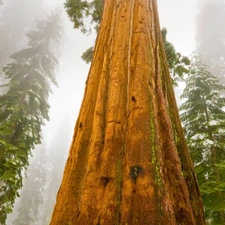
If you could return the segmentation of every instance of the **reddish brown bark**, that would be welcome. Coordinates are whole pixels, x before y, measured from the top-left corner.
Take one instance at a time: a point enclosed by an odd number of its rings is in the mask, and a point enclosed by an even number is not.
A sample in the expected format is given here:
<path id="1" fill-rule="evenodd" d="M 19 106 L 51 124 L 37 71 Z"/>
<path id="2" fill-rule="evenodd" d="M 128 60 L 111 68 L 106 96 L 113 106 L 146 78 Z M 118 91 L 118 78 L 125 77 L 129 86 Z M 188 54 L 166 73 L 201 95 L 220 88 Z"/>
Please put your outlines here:
<path id="1" fill-rule="evenodd" d="M 52 219 L 51 225 L 98 225 L 145 225 L 149 224 L 190 225 L 205 225 L 201 199 L 196 179 L 180 123 L 172 85 L 164 52 L 158 20 L 156 0 L 106 0 L 102 22 L 88 79 L 84 98 L 78 119 L 76 124 L 74 136 Z"/>

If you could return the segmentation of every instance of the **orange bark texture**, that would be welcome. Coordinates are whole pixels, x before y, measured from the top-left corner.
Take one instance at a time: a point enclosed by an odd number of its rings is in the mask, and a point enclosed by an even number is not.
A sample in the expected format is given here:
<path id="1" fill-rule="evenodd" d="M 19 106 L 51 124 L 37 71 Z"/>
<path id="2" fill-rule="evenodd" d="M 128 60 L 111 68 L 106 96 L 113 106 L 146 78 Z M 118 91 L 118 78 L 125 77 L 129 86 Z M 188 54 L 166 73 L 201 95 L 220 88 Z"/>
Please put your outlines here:
<path id="1" fill-rule="evenodd" d="M 173 225 L 205 225 L 202 203 L 196 178 L 182 130 L 163 46 L 157 11 L 156 0 L 105 0 L 104 12 L 92 62 L 86 85 L 85 93 L 79 116 L 75 128 L 74 135 L 61 186 L 58 195 L 52 218 L 51 225 Z"/>

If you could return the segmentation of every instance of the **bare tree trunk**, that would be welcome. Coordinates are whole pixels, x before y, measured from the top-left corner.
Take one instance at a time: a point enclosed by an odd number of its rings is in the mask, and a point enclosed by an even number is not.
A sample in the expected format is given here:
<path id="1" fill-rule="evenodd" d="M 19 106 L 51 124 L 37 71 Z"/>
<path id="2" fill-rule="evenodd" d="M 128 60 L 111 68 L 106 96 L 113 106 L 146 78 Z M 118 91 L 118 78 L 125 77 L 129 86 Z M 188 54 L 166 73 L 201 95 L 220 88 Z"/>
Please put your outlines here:
<path id="1" fill-rule="evenodd" d="M 78 119 L 76 124 L 74 136 L 64 174 L 63 180 L 58 194 L 51 225 L 75 224 L 80 225 L 145 225 L 149 224 L 188 225 L 200 225 L 205 224 L 201 199 L 193 168 L 181 127 L 171 81 L 165 56 L 158 19 L 156 0 L 106 0 L 104 10 L 102 22 L 95 49 L 84 98 Z"/>

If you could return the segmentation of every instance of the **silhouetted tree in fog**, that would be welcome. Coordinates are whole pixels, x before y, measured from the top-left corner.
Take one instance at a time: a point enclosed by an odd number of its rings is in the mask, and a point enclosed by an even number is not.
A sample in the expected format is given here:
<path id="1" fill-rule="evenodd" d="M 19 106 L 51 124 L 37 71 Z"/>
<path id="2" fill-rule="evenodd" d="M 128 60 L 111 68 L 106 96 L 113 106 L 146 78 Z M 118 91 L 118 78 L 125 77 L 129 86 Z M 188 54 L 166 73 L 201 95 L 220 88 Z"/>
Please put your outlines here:
<path id="1" fill-rule="evenodd" d="M 63 170 L 67 156 L 70 143 L 71 139 L 72 131 L 73 127 L 71 126 L 69 116 L 66 116 L 60 125 L 56 134 L 52 141 L 51 147 L 47 149 L 45 144 L 36 147 L 33 156 L 29 159 L 30 164 L 26 176 L 20 196 L 16 201 L 13 211 L 13 213 L 8 216 L 7 223 L 12 224 L 19 225 L 30 224 L 34 225 L 35 224 L 48 225 L 50 221 L 51 215 L 54 207 L 56 195 L 61 181 Z"/>
<path id="2" fill-rule="evenodd" d="M 57 85 L 55 74 L 56 72 L 58 61 L 51 49 L 52 42 L 58 43 L 62 31 L 60 13 L 56 11 L 48 15 L 46 19 L 37 21 L 37 30 L 31 31 L 26 34 L 29 40 L 28 47 L 12 55 L 11 57 L 13 61 L 3 68 L 8 82 L 3 86 L 7 86 L 7 92 L 0 97 L 0 223 L 4 224 L 8 213 L 11 212 L 15 199 L 19 194 L 18 192 L 22 186 L 22 175 L 24 170 L 28 165 L 28 157 L 36 144 L 40 144 L 41 140 L 41 128 L 45 121 L 49 119 L 49 105 L 48 100 L 52 84 Z"/>
<path id="3" fill-rule="evenodd" d="M 73 124 L 71 127 L 70 121 L 68 116 L 67 115 L 60 125 L 55 136 L 52 141 L 52 143 L 48 151 L 48 162 L 50 166 L 50 169 L 48 170 L 46 188 L 44 193 L 45 197 L 44 202 L 42 206 L 41 217 L 39 221 L 39 224 L 45 225 L 49 225 L 51 217 L 54 207 L 56 199 L 56 195 L 58 191 L 61 182 L 62 176 L 63 171 L 68 154 L 68 150 L 70 145 L 72 132 L 73 130 Z"/>
<path id="4" fill-rule="evenodd" d="M 2 72 L 2 68 L 6 63 L 10 62 L 9 56 L 15 52 L 27 46 L 27 40 L 26 33 L 31 30 L 35 28 L 36 20 L 44 18 L 45 11 L 43 5 L 43 0 L 6 0 L 5 3 L 5 7 L 0 16 L 0 75 L 1 80 L 3 75 Z"/>
<path id="5" fill-rule="evenodd" d="M 30 159 L 30 165 L 23 183 L 23 187 L 21 191 L 21 196 L 17 204 L 17 208 L 14 214 L 18 214 L 11 224 L 15 225 L 21 225 L 30 224 L 35 225 L 35 224 L 39 225 L 38 220 L 41 215 L 42 210 L 41 206 L 43 205 L 44 199 L 44 190 L 46 186 L 46 176 L 49 165 L 47 161 L 47 150 L 45 145 L 39 145 L 35 150 L 33 158 Z"/>
<path id="6" fill-rule="evenodd" d="M 197 23 L 196 48 L 197 52 L 202 55 L 203 59 L 203 63 L 209 65 L 209 70 L 220 79 L 225 86 L 225 28 L 224 30 L 225 24 L 225 2 L 222 0 L 211 0 L 207 1 L 203 0 L 198 0 L 199 4 L 199 13 L 197 17 Z"/>

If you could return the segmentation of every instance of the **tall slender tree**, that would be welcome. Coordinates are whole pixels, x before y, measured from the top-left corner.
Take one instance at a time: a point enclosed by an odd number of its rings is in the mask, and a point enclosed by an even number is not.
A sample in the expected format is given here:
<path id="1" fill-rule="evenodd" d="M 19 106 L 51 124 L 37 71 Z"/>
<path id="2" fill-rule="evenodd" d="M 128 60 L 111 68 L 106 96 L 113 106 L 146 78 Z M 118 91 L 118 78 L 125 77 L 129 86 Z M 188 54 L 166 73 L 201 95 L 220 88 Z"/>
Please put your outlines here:
<path id="1" fill-rule="evenodd" d="M 127 224 L 131 225 L 164 224 L 200 225 L 205 224 L 201 199 L 193 167 L 184 137 L 180 122 L 162 39 L 159 23 L 156 0 L 104 0 L 104 11 L 95 49 L 84 98 L 76 125 L 74 135 L 61 186 L 58 194 L 51 225 L 62 224 L 91 224 Z"/>
<path id="2" fill-rule="evenodd" d="M 47 169 L 50 165 L 47 161 L 47 153 L 45 145 L 39 145 L 35 150 L 34 156 L 31 159 L 29 168 L 26 174 L 26 178 L 24 181 L 23 187 L 21 191 L 21 196 L 19 200 L 17 210 L 13 213 L 17 214 L 16 218 L 12 222 L 13 225 L 17 225 L 32 224 L 32 225 L 39 224 L 38 221 L 41 215 L 41 207 L 44 201 L 44 190 L 46 187 L 47 179 L 46 181 Z"/>
<path id="3" fill-rule="evenodd" d="M 224 30 L 225 24 L 225 2 L 222 0 L 210 0 L 206 1 L 202 0 L 199 0 L 199 13 L 197 17 L 196 49 L 198 53 L 202 55 L 204 64 L 209 65 L 209 70 L 222 81 L 225 86 L 225 65 L 224 61 L 225 57 L 225 28 Z"/>
<path id="4" fill-rule="evenodd" d="M 5 35 L 0 35 L 0 79 L 5 76 L 2 73 L 2 68 L 6 63 L 10 62 L 10 55 L 18 51 L 23 48 L 27 47 L 27 39 L 26 34 L 29 30 L 33 30 L 35 27 L 36 20 L 44 18 L 45 10 L 44 12 L 43 0 L 8 0 L 4 9 L 0 15 L 0 33 Z"/>
<path id="5" fill-rule="evenodd" d="M 61 182 L 63 170 L 66 160 L 68 153 L 68 149 L 71 141 L 71 137 L 70 134 L 72 133 L 70 121 L 69 118 L 70 118 L 67 114 L 67 116 L 62 122 L 59 127 L 57 132 L 49 149 L 48 157 L 48 161 L 51 166 L 49 167 L 52 168 L 48 171 L 47 175 L 48 183 L 47 181 L 45 192 L 44 191 L 45 199 L 43 204 L 41 207 L 42 209 L 41 214 L 42 214 L 40 219 L 38 222 L 43 225 L 49 225 L 54 207 L 55 203 L 55 198 L 59 188 Z"/>
<path id="6" fill-rule="evenodd" d="M 185 100 L 181 107 L 181 117 L 186 131 L 186 135 L 191 153 L 192 158 L 194 162 L 195 167 L 202 194 L 206 217 L 209 225 L 221 225 L 225 224 L 225 150 L 225 113 L 223 109 L 225 106 L 225 98 L 220 96 L 220 91 L 225 91 L 225 86 L 221 85 L 218 79 L 208 71 L 208 68 L 201 62 L 201 58 L 199 56 L 195 56 L 191 65 L 191 72 L 186 81 L 186 87 L 182 96 Z"/>
<path id="7" fill-rule="evenodd" d="M 29 32 L 27 36 L 29 39 L 29 47 L 18 52 L 12 55 L 13 62 L 4 67 L 4 69 L 8 83 L 4 85 L 8 90 L 4 95 L 0 96 L 0 223 L 5 224 L 7 213 L 11 212 L 15 199 L 19 194 L 18 192 L 22 186 L 22 174 L 28 165 L 28 157 L 35 145 L 41 143 L 41 128 L 45 120 L 49 120 L 48 113 L 49 109 L 48 98 L 51 91 L 50 87 L 52 83 L 56 85 L 56 81 L 55 74 L 57 66 L 57 58 L 52 54 L 51 47 L 51 42 L 58 42 L 61 34 L 60 16 L 59 12 L 55 11 L 48 15 L 46 20 L 37 21 L 37 30 Z"/>

